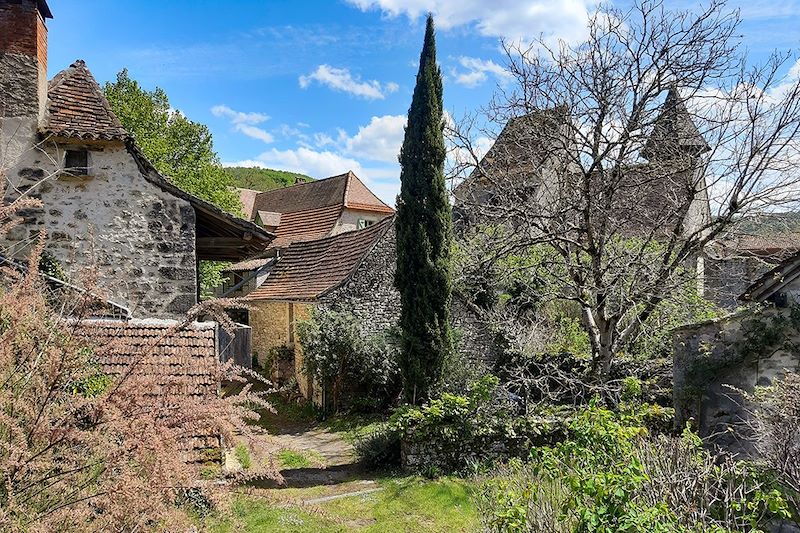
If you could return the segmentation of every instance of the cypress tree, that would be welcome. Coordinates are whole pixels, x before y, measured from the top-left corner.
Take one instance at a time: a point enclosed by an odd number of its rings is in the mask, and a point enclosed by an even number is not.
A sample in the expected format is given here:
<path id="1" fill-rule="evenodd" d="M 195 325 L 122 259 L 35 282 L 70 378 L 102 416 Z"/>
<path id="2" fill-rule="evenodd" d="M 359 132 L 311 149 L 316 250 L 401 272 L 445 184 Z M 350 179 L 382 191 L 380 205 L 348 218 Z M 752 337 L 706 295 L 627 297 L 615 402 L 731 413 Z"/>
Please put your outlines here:
<path id="1" fill-rule="evenodd" d="M 420 403 L 428 398 L 431 388 L 441 377 L 444 361 L 453 348 L 449 312 L 451 296 L 450 253 L 452 229 L 451 210 L 444 177 L 445 148 L 443 130 L 443 96 L 441 70 L 437 67 L 433 19 L 429 14 L 413 96 L 400 155 L 401 173 L 401 190 L 397 205 L 396 226 L 397 265 L 395 284 L 401 296 L 401 314 L 402 348 L 400 363 L 406 399 L 413 403 Z"/>

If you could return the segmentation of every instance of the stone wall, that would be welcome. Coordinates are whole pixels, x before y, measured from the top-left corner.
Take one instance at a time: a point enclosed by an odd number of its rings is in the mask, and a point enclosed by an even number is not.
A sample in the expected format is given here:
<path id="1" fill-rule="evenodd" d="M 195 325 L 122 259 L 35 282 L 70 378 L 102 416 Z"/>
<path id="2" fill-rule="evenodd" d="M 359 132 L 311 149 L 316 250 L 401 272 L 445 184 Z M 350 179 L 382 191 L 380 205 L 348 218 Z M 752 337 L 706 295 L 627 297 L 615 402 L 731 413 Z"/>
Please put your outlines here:
<path id="1" fill-rule="evenodd" d="M 800 319 L 795 318 L 791 308 L 767 307 L 747 310 L 720 320 L 710 321 L 680 328 L 674 332 L 674 400 L 676 412 L 676 428 L 681 430 L 689 421 L 695 426 L 701 436 L 730 451 L 748 453 L 752 451 L 744 423 L 747 419 L 747 408 L 742 397 L 735 389 L 752 392 L 756 386 L 767 386 L 787 371 L 800 371 Z"/>
<path id="2" fill-rule="evenodd" d="M 0 245 L 6 246 L 15 257 L 23 257 L 42 229 L 47 236 L 46 249 L 60 264 L 73 282 L 81 285 L 81 278 L 92 268 L 96 268 L 99 287 L 108 299 L 131 309 L 135 317 L 178 318 L 197 302 L 194 210 L 188 202 L 173 196 L 144 179 L 133 157 L 121 142 L 86 145 L 68 145 L 49 142 L 37 147 L 35 121 L 24 119 L 0 119 L 0 160 L 9 162 L 7 173 L 10 184 L 4 195 L 7 201 L 25 192 L 42 200 L 45 208 L 24 211 L 24 223 L 13 230 Z M 62 172 L 65 149 L 89 149 L 89 176 L 73 177 Z"/>
<path id="3" fill-rule="evenodd" d="M 249 324 L 253 331 L 252 349 L 259 363 L 263 365 L 267 353 L 274 347 L 289 344 L 289 308 L 292 304 L 285 302 L 261 301 L 248 302 L 250 308 L 249 315 Z"/>
<path id="4" fill-rule="evenodd" d="M 742 304 L 738 299 L 743 292 L 764 273 L 771 269 L 778 263 L 785 258 L 779 255 L 764 258 L 756 256 L 747 257 L 705 258 L 704 274 L 703 278 L 705 299 L 706 298 L 722 308 L 732 310 L 736 308 Z"/>
<path id="5" fill-rule="evenodd" d="M 397 325 L 400 314 L 400 295 L 394 287 L 394 276 L 396 268 L 395 229 L 393 223 L 344 284 L 320 298 L 319 305 L 334 311 L 352 314 L 357 320 L 365 335 L 377 334 Z"/>
<path id="6" fill-rule="evenodd" d="M 294 353 L 294 364 L 293 373 L 298 383 L 302 395 L 307 398 L 311 398 L 313 391 L 312 383 L 302 372 L 303 357 L 302 348 L 297 335 L 297 323 L 310 318 L 312 305 L 308 304 L 279 301 L 261 301 L 247 302 L 250 308 L 249 319 L 252 330 L 252 347 L 261 367 L 266 363 L 267 354 L 275 347 L 288 346 Z M 273 378 L 281 378 L 286 376 L 273 376 Z"/>

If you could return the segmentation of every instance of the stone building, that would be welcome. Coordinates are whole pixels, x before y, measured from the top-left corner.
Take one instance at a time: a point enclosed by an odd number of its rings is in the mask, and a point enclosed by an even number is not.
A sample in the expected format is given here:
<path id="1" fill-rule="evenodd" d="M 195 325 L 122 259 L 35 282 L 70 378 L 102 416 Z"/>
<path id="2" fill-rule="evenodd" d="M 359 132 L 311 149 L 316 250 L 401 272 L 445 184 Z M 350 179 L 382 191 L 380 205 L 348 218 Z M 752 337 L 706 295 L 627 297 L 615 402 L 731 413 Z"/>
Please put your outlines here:
<path id="1" fill-rule="evenodd" d="M 581 186 L 584 171 L 576 166 L 575 160 L 582 156 L 574 138 L 575 133 L 567 107 L 552 109 L 536 110 L 522 116 L 511 118 L 471 174 L 454 188 L 454 217 L 458 230 L 484 223 L 509 223 L 516 225 L 532 212 L 563 218 L 578 209 L 582 198 L 570 192 Z M 687 186 L 693 190 L 683 229 L 685 235 L 692 234 L 711 219 L 701 158 L 710 149 L 695 125 L 677 90 L 671 87 L 653 122 L 653 130 L 641 149 L 638 160 L 626 163 L 618 176 L 609 171 L 592 173 L 592 186 L 602 188 L 606 181 L 614 180 L 613 202 L 601 210 L 604 215 L 610 215 L 610 224 L 623 236 L 647 235 L 675 221 L 670 212 L 686 201 Z"/>
<path id="2" fill-rule="evenodd" d="M 800 250 L 800 217 L 795 213 L 756 213 L 743 218 L 735 223 L 731 228 L 706 247 L 704 281 L 706 297 L 725 309 L 733 310 L 742 304 L 738 297 L 765 273 Z"/>
<path id="3" fill-rule="evenodd" d="M 275 241 L 271 245 L 271 249 L 281 249 L 293 242 L 318 239 L 357 229 L 363 229 L 393 214 L 394 210 L 383 202 L 363 184 L 352 171 L 320 180 L 299 183 L 292 186 L 262 192 L 240 188 L 240 196 L 247 218 L 276 235 Z"/>
<path id="4" fill-rule="evenodd" d="M 85 276 L 91 273 L 91 295 L 108 301 L 92 311 L 93 316 L 64 317 L 74 333 L 84 337 L 87 345 L 96 347 L 97 364 L 109 375 L 120 374 L 123 368 L 157 377 L 141 393 L 143 399 L 158 397 L 168 402 L 175 394 L 198 399 L 218 394 L 221 376 L 217 368 L 220 360 L 250 361 L 249 330 L 243 327 L 234 339 L 215 322 L 194 322 L 184 325 L 186 314 L 199 300 L 198 263 L 204 260 L 238 261 L 264 251 L 275 236 L 256 224 L 233 216 L 175 186 L 152 166 L 117 118 L 84 61 L 78 60 L 47 82 L 47 20 L 53 17 L 45 0 L 0 0 L 0 174 L 3 203 L 21 202 L 27 208 L 18 212 L 20 222 L 0 241 L 0 264 L 22 270 L 21 262 L 44 233 L 46 255 L 69 279 L 59 287 L 86 293 Z M 191 460 L 197 448 L 219 445 L 219 435 L 191 428 L 185 443 Z M 39 200 L 42 205 L 25 204 L 27 198 Z M 113 309 L 115 319 L 109 319 L 105 310 Z"/>
<path id="5" fill-rule="evenodd" d="M 352 314 L 365 335 L 377 334 L 396 324 L 399 317 L 399 295 L 393 286 L 395 263 L 394 217 L 389 217 L 363 230 L 356 230 L 317 240 L 294 242 L 283 251 L 263 284 L 245 297 L 249 309 L 249 323 L 253 332 L 253 350 L 262 360 L 269 351 L 281 347 L 288 347 L 294 354 L 294 373 L 303 395 L 310 399 L 313 395 L 313 385 L 302 373 L 302 352 L 297 336 L 296 322 L 310 318 L 312 308 L 321 308 Z"/>
<path id="6" fill-rule="evenodd" d="M 350 231 L 368 228 L 393 214 L 394 210 L 383 202 L 363 184 L 353 172 L 343 174 L 321 180 L 301 183 L 288 187 L 263 192 L 240 188 L 240 197 L 247 217 L 268 231 L 275 233 L 276 237 L 264 254 L 229 266 L 224 273 L 224 282 L 217 290 L 217 297 L 241 297 L 256 289 L 266 280 L 277 256 L 292 243 L 319 239 Z"/>
<path id="7" fill-rule="evenodd" d="M 676 428 L 680 429 L 688 422 L 693 422 L 701 436 L 731 451 L 747 453 L 752 452 L 746 423 L 749 416 L 747 406 L 738 390 L 752 392 L 756 386 L 768 386 L 787 371 L 800 372 L 800 254 L 795 254 L 758 278 L 741 296 L 740 303 L 750 307 L 720 319 L 686 326 L 674 330 L 674 400 L 676 412 Z"/>
<path id="8" fill-rule="evenodd" d="M 249 221 L 237 218 L 177 188 L 154 169 L 112 111 L 106 98 L 84 62 L 79 60 L 47 82 L 47 31 L 45 20 L 52 16 L 45 0 L 17 0 L 0 2 L 0 170 L 4 174 L 3 197 L 5 203 L 27 197 L 40 199 L 44 207 L 22 211 L 23 223 L 13 229 L 1 243 L 11 257 L 23 257 L 42 229 L 46 232 L 46 249 L 75 283 L 91 268 L 95 270 L 100 291 L 139 317 L 179 318 L 198 301 L 198 262 L 204 260 L 239 260 L 263 251 L 274 238 L 267 230 Z"/>

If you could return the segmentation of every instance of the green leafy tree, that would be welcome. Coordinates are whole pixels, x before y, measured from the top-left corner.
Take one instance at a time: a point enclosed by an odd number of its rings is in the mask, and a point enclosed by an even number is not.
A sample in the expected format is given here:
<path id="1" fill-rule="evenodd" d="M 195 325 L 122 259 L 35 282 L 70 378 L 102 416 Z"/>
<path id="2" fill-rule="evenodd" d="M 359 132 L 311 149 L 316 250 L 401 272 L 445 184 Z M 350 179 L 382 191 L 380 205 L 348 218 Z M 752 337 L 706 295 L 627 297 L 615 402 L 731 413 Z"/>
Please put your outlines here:
<path id="1" fill-rule="evenodd" d="M 157 87 L 151 91 L 146 90 L 123 69 L 114 82 L 107 82 L 104 87 L 105 94 L 114 112 L 128 131 L 133 134 L 139 147 L 158 171 L 180 188 L 233 214 L 240 215 L 242 206 L 229 176 L 224 170 L 214 149 L 212 136 L 207 126 L 193 121 L 171 107 L 165 91 Z M 222 282 L 220 272 L 225 263 L 203 262 L 200 267 L 200 280 L 202 296 L 210 296 L 214 287 Z"/>
<path id="2" fill-rule="evenodd" d="M 395 283 L 401 295 L 402 354 L 400 360 L 406 398 L 414 404 L 427 399 L 432 385 L 439 381 L 445 359 L 452 349 L 449 311 L 451 295 L 450 249 L 452 232 L 451 211 L 444 176 L 445 147 L 443 133 L 443 97 L 441 71 L 437 65 L 433 19 L 429 15 L 417 77 L 400 156 L 401 172 L 401 187 L 396 218 L 397 240 L 397 267 Z"/>
<path id="3" fill-rule="evenodd" d="M 104 92 L 114 112 L 128 131 L 135 136 L 137 144 L 157 170 L 182 189 L 231 213 L 240 214 L 241 205 L 237 194 L 232 190 L 229 176 L 224 172 L 213 146 L 212 136 L 207 126 L 189 119 L 184 114 L 171 108 L 167 95 L 162 89 L 157 87 L 152 91 L 147 91 L 123 69 L 117 76 L 116 81 L 105 83 Z"/>

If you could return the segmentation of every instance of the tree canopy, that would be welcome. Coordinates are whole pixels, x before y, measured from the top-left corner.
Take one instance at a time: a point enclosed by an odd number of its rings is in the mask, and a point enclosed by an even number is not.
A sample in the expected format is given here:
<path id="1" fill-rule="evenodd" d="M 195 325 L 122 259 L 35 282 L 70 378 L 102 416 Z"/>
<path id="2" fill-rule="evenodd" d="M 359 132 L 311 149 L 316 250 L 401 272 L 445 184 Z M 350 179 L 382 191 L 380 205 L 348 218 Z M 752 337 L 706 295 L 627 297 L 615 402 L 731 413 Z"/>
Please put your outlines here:
<path id="1" fill-rule="evenodd" d="M 229 176 L 224 172 L 213 146 L 212 136 L 207 126 L 191 120 L 182 113 L 172 108 L 164 90 L 157 87 L 151 91 L 146 90 L 123 69 L 114 82 L 107 82 L 104 87 L 105 94 L 114 112 L 128 131 L 135 137 L 137 144 L 157 170 L 180 188 L 229 212 L 239 214 L 241 210 L 241 204 L 237 194 L 232 188 Z"/>

